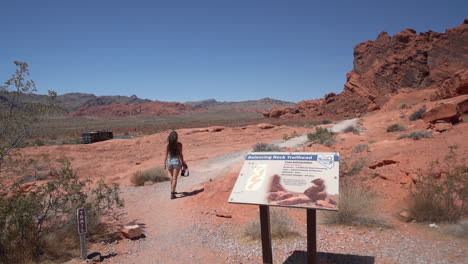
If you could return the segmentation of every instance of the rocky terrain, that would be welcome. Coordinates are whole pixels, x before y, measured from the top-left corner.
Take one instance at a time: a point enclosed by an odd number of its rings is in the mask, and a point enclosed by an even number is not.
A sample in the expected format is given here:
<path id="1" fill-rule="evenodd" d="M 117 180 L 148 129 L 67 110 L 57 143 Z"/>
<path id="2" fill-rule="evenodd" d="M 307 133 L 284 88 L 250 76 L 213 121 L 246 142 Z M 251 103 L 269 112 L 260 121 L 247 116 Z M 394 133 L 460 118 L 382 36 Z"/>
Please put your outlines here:
<path id="1" fill-rule="evenodd" d="M 320 99 L 299 102 L 292 108 L 274 108 L 264 113 L 265 117 L 277 118 L 306 117 L 313 117 L 317 119 L 333 119 L 358 116 L 360 114 L 380 109 L 390 98 L 403 89 L 415 90 L 428 89 L 435 89 L 429 100 L 443 99 L 468 93 L 468 54 L 466 50 L 468 43 L 468 18 L 462 24 L 454 28 L 447 29 L 445 33 L 439 33 L 430 31 L 418 34 L 413 29 L 406 29 L 392 36 L 385 32 L 380 33 L 374 41 L 369 40 L 359 44 L 354 49 L 354 69 L 347 74 L 347 81 L 341 94 L 331 93 Z"/>

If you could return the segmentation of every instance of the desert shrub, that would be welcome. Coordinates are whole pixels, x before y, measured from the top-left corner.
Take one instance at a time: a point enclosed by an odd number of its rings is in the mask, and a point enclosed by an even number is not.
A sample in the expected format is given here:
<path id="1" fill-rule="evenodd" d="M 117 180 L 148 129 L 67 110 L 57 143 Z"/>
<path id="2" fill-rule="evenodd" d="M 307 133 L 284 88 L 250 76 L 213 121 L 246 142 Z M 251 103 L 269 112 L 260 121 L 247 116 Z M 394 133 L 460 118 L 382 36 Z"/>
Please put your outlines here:
<path id="1" fill-rule="evenodd" d="M 15 61 L 17 69 L 10 79 L 0 86 L 0 112 L 0 169 L 5 158 L 8 156 L 12 149 L 27 146 L 26 138 L 31 135 L 34 127 L 40 121 L 44 114 L 51 113 L 58 109 L 52 102 L 56 96 L 55 92 L 49 90 L 48 103 L 26 103 L 25 97 L 32 94 L 37 91 L 33 80 L 28 79 L 29 73 L 28 64 L 23 62 Z"/>
<path id="2" fill-rule="evenodd" d="M 405 126 L 399 123 L 395 123 L 397 124 L 393 124 L 388 127 L 387 127 L 386 131 L 389 132 L 405 131 L 406 130 Z"/>
<path id="3" fill-rule="evenodd" d="M 155 168 L 151 168 L 144 171 L 138 171 L 132 176 L 131 181 L 135 186 L 143 186 L 145 182 L 149 181 L 156 182 L 161 182 L 170 180 L 170 179 L 167 175 L 167 171 L 160 167 L 153 167 Z"/>
<path id="4" fill-rule="evenodd" d="M 416 185 L 411 188 L 407 202 L 409 211 L 416 221 L 435 221 L 439 222 L 443 221 L 452 222 L 457 220 L 468 212 L 468 168 L 464 163 L 459 161 L 452 146 L 449 153 L 445 158 L 443 163 L 436 161 L 432 162 L 426 172 L 419 171 L 418 179 Z"/>
<path id="5" fill-rule="evenodd" d="M 397 138 L 397 140 L 404 139 L 404 138 L 408 138 L 409 136 L 409 134 L 403 133 L 405 134 L 400 134 Z"/>
<path id="6" fill-rule="evenodd" d="M 423 107 L 418 110 L 412 113 L 409 118 L 410 121 L 414 121 L 420 119 L 422 119 L 422 115 L 426 112 L 426 108 L 424 107 Z"/>
<path id="7" fill-rule="evenodd" d="M 413 139 L 414 140 L 418 140 L 424 138 L 431 138 L 432 136 L 432 132 L 430 131 L 422 130 L 418 130 L 416 131 L 412 131 L 408 136 L 408 137 Z"/>
<path id="8" fill-rule="evenodd" d="M 398 140 L 405 138 L 411 138 L 414 140 L 419 140 L 423 138 L 430 138 L 432 137 L 432 133 L 431 131 L 421 130 L 416 130 L 418 131 L 414 131 L 409 134 L 402 134 L 397 137 Z"/>
<path id="9" fill-rule="evenodd" d="M 340 172 L 341 176 L 353 176 L 358 175 L 363 168 L 367 165 L 367 161 L 363 157 L 358 159 L 351 162 L 344 160 L 340 163 Z"/>
<path id="10" fill-rule="evenodd" d="M 398 105 L 398 109 L 403 109 L 407 107 L 407 104 L 403 103 L 402 103 Z"/>
<path id="11" fill-rule="evenodd" d="M 76 233 L 76 208 L 86 208 L 88 219 L 99 219 L 103 217 L 115 217 L 116 209 L 123 206 L 123 201 L 119 196 L 119 186 L 115 184 L 111 186 L 105 184 L 102 180 L 93 183 L 88 179 L 80 179 L 72 170 L 69 162 L 64 160 L 61 168 L 55 178 L 42 185 L 36 185 L 28 190 L 18 182 L 2 190 L 4 194 L 0 195 L 0 228 L 2 232 L 0 236 L 0 263 L 30 263 L 38 260 L 40 254 L 47 252 L 44 241 L 46 236 L 57 232 L 72 225 Z"/>
<path id="12" fill-rule="evenodd" d="M 377 142 L 377 140 L 372 138 L 368 140 L 369 145 L 370 144 L 374 144 L 373 143 Z"/>
<path id="13" fill-rule="evenodd" d="M 376 194 L 369 189 L 358 183 L 347 182 L 340 184 L 340 193 L 338 206 L 339 210 L 335 211 L 323 212 L 325 223 L 328 224 L 354 225 L 371 226 L 387 226 L 387 223 L 378 217 L 375 213 L 376 212 L 375 207 L 377 199 Z"/>
<path id="14" fill-rule="evenodd" d="M 313 133 L 308 133 L 307 136 L 310 141 L 324 145 L 329 146 L 331 146 L 334 142 L 335 133 L 325 128 L 317 128 L 315 132 Z"/>
<path id="15" fill-rule="evenodd" d="M 253 152 L 281 152 L 283 151 L 278 145 L 272 144 L 263 143 L 259 143 L 253 146 Z"/>
<path id="16" fill-rule="evenodd" d="M 356 126 L 352 125 L 351 125 L 347 127 L 342 131 L 345 133 L 350 133 L 359 134 L 360 132 L 360 131 Z"/>
<path id="17" fill-rule="evenodd" d="M 359 153 L 365 151 L 369 151 L 369 145 L 367 144 L 359 144 L 354 147 L 354 152 Z"/>
<path id="18" fill-rule="evenodd" d="M 284 238 L 297 235 L 297 232 L 294 231 L 292 227 L 293 226 L 293 222 L 287 213 L 287 209 L 277 208 L 270 208 L 270 230 L 272 238 Z M 245 237 L 254 240 L 259 240 L 261 237 L 261 233 L 259 217 L 253 221 L 247 224 L 244 228 L 243 232 Z"/>
<path id="19" fill-rule="evenodd" d="M 310 124 L 313 126 L 321 125 L 325 124 L 329 124 L 333 123 L 333 121 L 326 119 L 325 120 L 315 121 Z"/>
<path id="20" fill-rule="evenodd" d="M 460 222 L 445 225 L 441 227 L 440 231 L 443 233 L 458 237 L 467 239 L 468 237 L 468 220 L 461 220 Z"/>

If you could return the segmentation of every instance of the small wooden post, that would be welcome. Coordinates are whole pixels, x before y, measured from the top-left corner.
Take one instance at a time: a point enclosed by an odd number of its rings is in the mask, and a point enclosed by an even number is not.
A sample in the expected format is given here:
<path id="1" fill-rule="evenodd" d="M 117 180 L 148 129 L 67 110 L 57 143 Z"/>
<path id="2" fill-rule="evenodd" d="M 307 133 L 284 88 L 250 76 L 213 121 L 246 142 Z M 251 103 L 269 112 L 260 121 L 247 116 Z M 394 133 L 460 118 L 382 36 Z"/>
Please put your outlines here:
<path id="1" fill-rule="evenodd" d="M 84 208 L 78 208 L 77 211 L 77 216 L 78 232 L 80 236 L 81 255 L 82 259 L 86 260 L 87 258 L 86 238 L 87 227 L 86 218 L 86 213 Z"/>
<path id="2" fill-rule="evenodd" d="M 260 209 L 260 215 L 261 235 L 262 245 L 263 263 L 266 264 L 273 264 L 272 249 L 271 239 L 270 226 L 270 220 L 269 207 L 265 205 L 259 205 Z"/>
<path id="3" fill-rule="evenodd" d="M 307 209 L 307 259 L 307 263 L 310 264 L 316 264 L 317 262 L 317 251 L 316 230 L 316 210 L 314 209 Z"/>

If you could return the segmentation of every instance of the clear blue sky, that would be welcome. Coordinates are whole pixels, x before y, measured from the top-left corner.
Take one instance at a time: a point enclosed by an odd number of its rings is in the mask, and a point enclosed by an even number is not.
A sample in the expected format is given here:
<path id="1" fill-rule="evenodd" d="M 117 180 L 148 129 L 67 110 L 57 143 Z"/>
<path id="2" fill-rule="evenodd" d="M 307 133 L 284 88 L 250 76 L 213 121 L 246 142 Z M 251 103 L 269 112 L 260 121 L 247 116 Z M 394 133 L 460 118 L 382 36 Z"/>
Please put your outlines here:
<path id="1" fill-rule="evenodd" d="M 0 4 L 0 81 L 6 80 L 15 69 L 13 60 L 21 60 L 30 63 L 31 78 L 36 81 L 40 94 L 52 89 L 60 94 L 72 92 L 93 93 L 97 95 L 136 95 L 142 98 L 166 101 L 192 101 L 211 98 L 223 101 L 237 101 L 269 97 L 292 101 L 319 98 L 329 92 L 342 92 L 346 73 L 352 69 L 353 49 L 356 44 L 368 40 L 374 40 L 382 30 L 392 35 L 406 28 L 412 28 L 419 32 L 430 30 L 441 32 L 461 24 L 468 15 L 468 0 L 428 1 L 378 1 L 234 0 L 140 1 L 96 0 L 90 1 L 2 0 Z"/>

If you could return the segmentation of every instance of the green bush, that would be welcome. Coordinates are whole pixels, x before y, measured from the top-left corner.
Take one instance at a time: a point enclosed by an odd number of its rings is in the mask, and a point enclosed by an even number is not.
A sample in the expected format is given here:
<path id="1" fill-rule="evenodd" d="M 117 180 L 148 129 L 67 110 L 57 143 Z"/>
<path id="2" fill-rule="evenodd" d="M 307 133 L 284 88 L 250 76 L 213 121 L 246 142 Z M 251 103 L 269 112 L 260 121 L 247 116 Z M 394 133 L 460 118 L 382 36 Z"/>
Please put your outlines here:
<path id="1" fill-rule="evenodd" d="M 453 222 L 459 219 L 468 212 L 468 168 L 464 163 L 459 161 L 452 146 L 449 153 L 444 160 L 443 165 L 438 161 L 432 162 L 429 168 L 426 172 L 420 171 L 416 185 L 411 188 L 407 203 L 409 212 L 416 221 L 432 221 L 443 222 L 441 221 Z"/>
<path id="2" fill-rule="evenodd" d="M 356 127 L 353 125 L 351 125 L 347 127 L 342 131 L 345 133 L 349 133 L 360 134 L 360 130 Z"/>
<path id="3" fill-rule="evenodd" d="M 354 151 L 354 152 L 359 153 L 365 151 L 369 151 L 369 145 L 367 144 L 359 144 L 355 146 Z"/>
<path id="4" fill-rule="evenodd" d="M 119 195 L 119 186 L 115 184 L 109 187 L 101 180 L 93 184 L 89 179 L 80 179 L 72 170 L 68 161 L 64 160 L 62 167 L 55 178 L 42 185 L 38 185 L 26 191 L 24 186 L 19 183 L 15 183 L 7 187 L 3 186 L 3 193 L 0 197 L 0 228 L 2 232 L 0 236 L 0 263 L 28 263 L 37 261 L 41 254 L 48 251 L 45 241 L 45 237 L 70 226 L 76 231 L 76 208 L 86 208 L 88 219 L 99 219 L 103 216 L 115 217 L 115 210 L 123 206 L 123 201 Z"/>
<path id="5" fill-rule="evenodd" d="M 426 112 L 426 108 L 424 107 L 423 107 L 418 110 L 412 113 L 409 118 L 410 121 L 414 121 L 420 119 L 422 119 L 422 115 Z"/>
<path id="6" fill-rule="evenodd" d="M 353 225 L 366 226 L 387 226 L 388 224 L 377 216 L 375 208 L 377 198 L 376 194 L 367 188 L 360 184 L 349 182 L 340 184 L 340 191 L 338 207 L 338 211 L 323 212 L 326 225 L 327 224 Z"/>
<path id="7" fill-rule="evenodd" d="M 253 146 L 253 152 L 281 152 L 283 151 L 279 146 L 274 144 L 259 143 Z"/>
<path id="8" fill-rule="evenodd" d="M 386 131 L 389 132 L 405 131 L 406 129 L 404 125 L 397 123 L 398 124 L 393 124 L 388 127 L 387 127 Z"/>
<path id="9" fill-rule="evenodd" d="M 131 179 L 131 182 L 136 186 L 143 186 L 145 182 L 149 181 L 156 182 L 161 182 L 170 180 L 170 179 L 167 175 L 167 171 L 160 167 L 154 167 L 156 168 L 151 168 L 144 171 L 138 171 L 135 173 Z"/>
<path id="10" fill-rule="evenodd" d="M 334 142 L 335 133 L 325 128 L 317 128 L 315 132 L 313 133 L 308 133 L 307 136 L 310 141 L 324 145 L 329 146 L 331 146 Z"/>
<path id="11" fill-rule="evenodd" d="M 287 213 L 287 209 L 281 208 L 270 208 L 270 230 L 272 238 L 285 238 L 298 235 L 297 232 L 294 232 L 292 227 L 293 223 L 291 219 Z M 261 236 L 260 222 L 258 218 L 246 225 L 243 231 L 245 237 L 254 240 L 260 240 Z"/>

